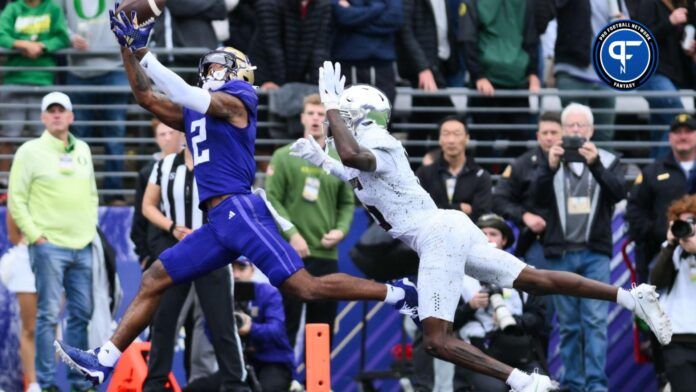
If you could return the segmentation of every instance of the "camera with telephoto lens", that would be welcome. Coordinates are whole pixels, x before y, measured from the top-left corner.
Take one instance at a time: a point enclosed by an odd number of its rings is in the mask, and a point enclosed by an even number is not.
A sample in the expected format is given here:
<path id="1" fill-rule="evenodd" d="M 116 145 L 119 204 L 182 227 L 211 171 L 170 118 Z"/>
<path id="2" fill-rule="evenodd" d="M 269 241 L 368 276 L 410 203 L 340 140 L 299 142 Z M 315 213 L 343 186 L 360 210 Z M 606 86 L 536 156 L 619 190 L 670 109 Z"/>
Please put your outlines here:
<path id="1" fill-rule="evenodd" d="M 578 136 L 562 136 L 562 148 L 564 149 L 564 153 L 562 157 L 563 161 L 568 162 L 579 162 L 586 163 L 586 159 L 578 151 L 588 139 Z"/>
<path id="2" fill-rule="evenodd" d="M 694 235 L 695 231 L 694 230 L 694 225 L 696 222 L 696 218 L 690 218 L 686 220 L 675 220 L 672 225 L 670 229 L 673 235 L 677 239 L 685 239 L 690 237 Z"/>
<path id="3" fill-rule="evenodd" d="M 487 292 L 489 295 L 489 301 L 498 324 L 501 330 L 505 332 L 518 332 L 519 329 L 516 321 L 511 312 L 504 301 L 502 289 L 496 285 L 489 284 L 487 287 Z"/>

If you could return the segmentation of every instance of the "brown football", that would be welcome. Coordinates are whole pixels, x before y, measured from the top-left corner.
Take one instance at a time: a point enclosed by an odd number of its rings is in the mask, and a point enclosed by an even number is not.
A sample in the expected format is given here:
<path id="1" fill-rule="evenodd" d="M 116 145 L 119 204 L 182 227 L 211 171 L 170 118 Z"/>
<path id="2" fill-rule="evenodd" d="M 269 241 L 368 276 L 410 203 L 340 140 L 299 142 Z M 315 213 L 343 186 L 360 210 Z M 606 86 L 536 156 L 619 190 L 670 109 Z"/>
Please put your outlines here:
<path id="1" fill-rule="evenodd" d="M 158 17 L 163 12 L 166 0 L 124 0 L 119 6 L 116 13 L 120 15 L 120 11 L 125 11 L 127 17 L 130 19 L 131 15 L 131 11 L 135 10 L 137 19 L 132 21 L 134 24 L 142 24 L 148 21 L 149 19 Z"/>

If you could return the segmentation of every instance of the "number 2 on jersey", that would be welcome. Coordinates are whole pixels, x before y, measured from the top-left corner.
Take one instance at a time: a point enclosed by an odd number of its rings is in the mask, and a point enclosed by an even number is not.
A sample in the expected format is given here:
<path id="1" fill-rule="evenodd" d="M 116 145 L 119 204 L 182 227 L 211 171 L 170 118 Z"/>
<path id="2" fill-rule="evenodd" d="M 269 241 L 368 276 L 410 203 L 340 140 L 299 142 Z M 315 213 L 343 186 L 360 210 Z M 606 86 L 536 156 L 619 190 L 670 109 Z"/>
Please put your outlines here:
<path id="1" fill-rule="evenodd" d="M 205 117 L 202 118 L 191 123 L 191 134 L 199 133 L 191 138 L 192 142 L 194 167 L 198 165 L 198 164 L 208 162 L 210 158 L 209 155 L 209 149 L 206 148 L 199 150 L 199 143 L 206 141 L 207 135 L 206 128 L 206 124 Z"/>

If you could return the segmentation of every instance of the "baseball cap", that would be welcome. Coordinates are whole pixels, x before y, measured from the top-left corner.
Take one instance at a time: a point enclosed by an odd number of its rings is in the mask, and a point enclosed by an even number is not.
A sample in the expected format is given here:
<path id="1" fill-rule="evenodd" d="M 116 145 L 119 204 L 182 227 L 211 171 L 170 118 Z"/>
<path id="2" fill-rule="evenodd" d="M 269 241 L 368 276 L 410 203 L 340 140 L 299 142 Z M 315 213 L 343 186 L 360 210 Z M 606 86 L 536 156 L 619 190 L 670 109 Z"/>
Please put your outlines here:
<path id="1" fill-rule="evenodd" d="M 65 94 L 61 92 L 51 92 L 44 96 L 41 103 L 41 110 L 46 111 L 51 105 L 58 104 L 67 110 L 72 112 L 72 104 L 70 98 Z"/>
<path id="2" fill-rule="evenodd" d="M 670 131 L 673 131 L 680 127 L 685 126 L 692 130 L 696 130 L 696 119 L 691 115 L 687 113 L 679 113 L 674 119 L 670 127 Z"/>
<path id="3" fill-rule="evenodd" d="M 498 229 L 507 240 L 509 244 L 512 244 L 515 240 L 513 232 L 510 227 L 502 217 L 496 214 L 490 213 L 482 215 L 477 221 L 476 224 L 480 229 L 487 228 L 493 228 Z"/>

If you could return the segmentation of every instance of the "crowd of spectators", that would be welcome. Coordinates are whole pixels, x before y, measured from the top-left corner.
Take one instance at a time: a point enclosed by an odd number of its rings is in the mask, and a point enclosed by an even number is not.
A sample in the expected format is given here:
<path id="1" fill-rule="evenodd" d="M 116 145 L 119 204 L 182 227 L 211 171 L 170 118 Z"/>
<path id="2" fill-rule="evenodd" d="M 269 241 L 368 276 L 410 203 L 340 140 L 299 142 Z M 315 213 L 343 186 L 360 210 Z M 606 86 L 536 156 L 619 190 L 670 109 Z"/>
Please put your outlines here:
<path id="1" fill-rule="evenodd" d="M 368 83 L 379 87 L 394 103 L 398 83 L 431 93 L 411 99 L 413 107 L 455 108 L 455 101 L 445 88 L 466 86 L 481 93 L 468 101 L 468 117 L 426 110 L 412 112 L 408 122 L 439 125 L 425 134 L 412 133 L 404 137 L 438 139 L 439 149 L 428 154 L 416 175 L 440 208 L 461 210 L 478 223 L 497 247 L 509 249 L 533 266 L 573 272 L 608 283 L 613 246 L 612 221 L 615 205 L 626 198 L 630 239 L 635 241 L 639 281 L 651 281 L 668 292 L 662 301 L 675 313 L 694 289 L 693 236 L 675 237 L 670 229 L 676 219 L 693 226 L 693 200 L 687 197 L 668 208 L 673 201 L 696 191 L 696 122 L 677 95 L 646 98 L 653 112 L 650 141 L 669 141 L 669 148 L 653 148 L 650 155 L 658 160 L 643 168 L 629 191 L 620 154 L 597 147 L 594 142 L 614 140 L 615 97 L 562 96 L 563 114 L 531 115 L 529 96 L 499 97 L 498 90 L 524 90 L 533 93 L 546 86 L 565 90 L 610 91 L 594 72 L 590 57 L 592 38 L 608 21 L 629 16 L 651 28 L 662 50 L 657 72 L 643 90 L 673 91 L 693 87 L 694 47 L 683 48 L 682 35 L 696 14 L 692 1 L 625 0 L 169 0 L 150 45 L 163 48 L 235 46 L 249 54 L 260 89 L 269 93 L 270 106 L 296 105 L 301 133 L 325 147 L 324 109 L 317 96 L 299 93 L 315 89 L 318 66 L 326 59 L 340 60 L 349 83 Z M 2 92 L 2 102 L 25 105 L 23 110 L 0 108 L 1 136 L 18 137 L 25 130 L 38 137 L 17 150 L 10 176 L 9 210 L 28 247 L 25 252 L 37 281 L 14 291 L 21 302 L 23 358 L 35 356 L 35 377 L 28 358 L 22 361 L 29 384 L 52 389 L 54 366 L 51 343 L 55 332 L 60 286 L 64 285 L 69 316 L 66 342 L 87 349 L 86 328 L 94 298 L 89 292 L 92 279 L 92 242 L 96 234 L 96 185 L 89 147 L 75 137 L 124 137 L 127 95 L 87 92 L 43 96 L 19 87 Z M 226 267 L 194 283 L 195 297 L 190 286 L 172 288 L 161 304 L 152 326 L 153 351 L 148 362 L 154 391 L 166 382 L 173 350 L 172 339 L 182 323 L 191 326 L 193 358 L 205 358 L 197 344 L 212 343 L 214 365 L 197 374 L 191 365 L 189 382 L 236 385 L 247 371 L 238 360 L 221 358 L 220 352 L 241 352 L 240 335 L 247 345 L 268 349 L 274 357 L 245 352 L 264 390 L 285 390 L 295 375 L 292 350 L 304 305 L 307 322 L 335 322 L 336 302 L 305 304 L 284 297 L 259 282 L 253 298 L 242 304 L 240 319 L 233 320 L 232 271 Z M 117 55 L 70 55 L 66 64 L 76 67 L 56 81 L 53 72 L 31 68 L 57 65 L 52 53 L 68 46 L 88 53 L 92 48 L 117 49 L 106 18 L 115 1 L 17 0 L 6 5 L 0 14 L 0 46 L 17 50 L 4 63 L 26 69 L 2 73 L 4 86 L 52 85 L 118 86 L 127 84 Z M 336 248 L 350 228 L 355 203 L 350 186 L 288 154 L 287 145 L 276 150 L 266 170 L 266 189 L 270 203 L 292 226 L 283 233 L 311 273 L 321 275 L 338 271 Z M 551 301 L 505 290 L 502 295 L 526 338 L 506 342 L 528 357 L 498 358 L 521 368 L 520 361 L 546 372 L 545 358 L 550 317 L 555 312 L 560 328 L 563 387 L 571 391 L 606 391 L 607 303 L 555 295 Z M 164 250 L 197 228 L 205 212 L 198 210 L 190 159 L 177 132 L 160 123 L 153 126 L 161 152 L 141 170 L 131 237 L 143 270 Z M 483 282 L 468 281 L 462 296 L 457 325 L 461 338 L 481 346 L 494 356 L 511 350 L 490 348 L 477 340 L 505 336 L 491 305 L 492 290 Z M 653 345 L 656 368 L 672 384 L 672 391 L 686 390 L 694 383 L 683 375 L 693 364 L 692 324 L 686 316 L 675 324 L 675 341 L 661 352 Z M 537 140 L 535 148 L 517 155 L 494 187 L 491 170 L 476 164 L 469 141 L 502 139 Z M 451 375 L 437 371 L 414 379 L 414 385 L 427 391 L 439 383 L 487 391 L 503 387 L 470 373 Z M 31 171 L 49 170 L 44 157 L 54 156 L 58 173 L 74 178 L 62 185 L 70 190 L 52 196 Z M 61 222 L 75 199 L 83 200 L 80 223 L 69 236 L 46 221 Z M 254 261 L 241 260 L 234 265 L 234 278 L 248 282 Z M 553 37 L 553 63 L 542 63 L 541 41 Z M 170 65 L 195 66 L 196 59 L 185 56 L 166 56 Z M 107 155 L 124 155 L 123 143 L 109 141 L 103 144 Z M 124 187 L 118 176 L 107 176 L 102 188 L 117 189 Z M 500 124 L 538 124 L 535 134 Z M 123 160 L 107 160 L 106 171 L 122 172 Z M 543 67 L 553 67 L 554 83 L 542 82 Z M 104 126 L 74 125 L 72 121 L 108 121 Z M 90 104 L 118 105 L 106 111 L 83 107 Z M 176 313 L 188 296 L 191 310 Z M 2 143 L 0 152 L 12 153 L 12 143 Z M 89 388 L 71 377 L 74 390 Z M 9 171 L 9 161 L 0 161 L 0 171 Z M 520 229 L 516 238 L 505 219 Z M 472 131 L 470 125 L 497 125 Z M 44 273 L 47 267 L 57 268 L 56 274 Z M 32 305 L 36 314 L 35 333 L 32 322 Z M 42 159 L 30 156 L 43 148 Z M 265 347 L 268 338 L 277 345 Z"/>

